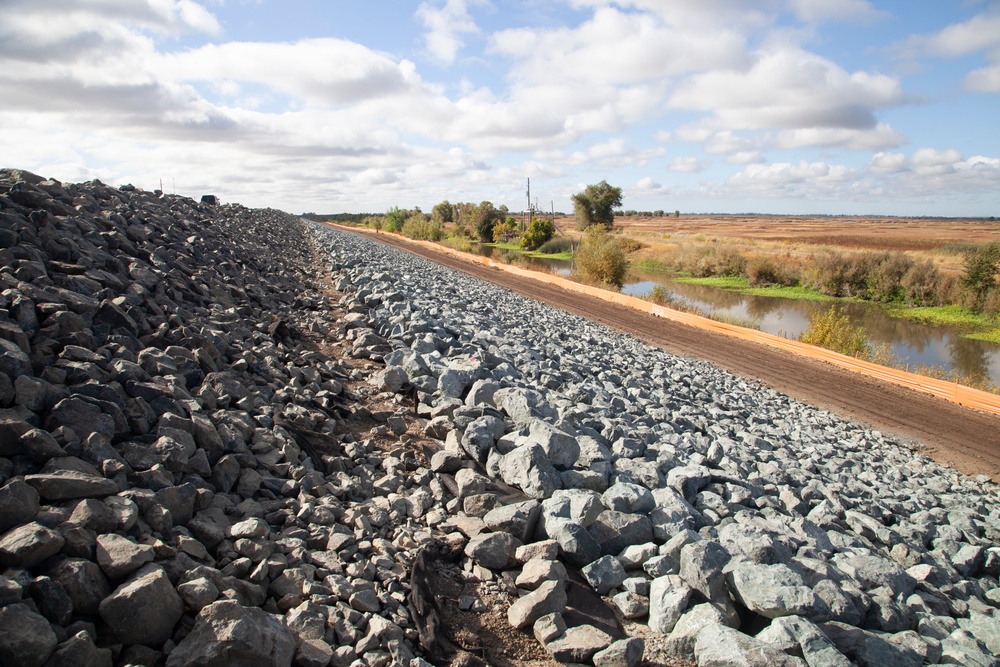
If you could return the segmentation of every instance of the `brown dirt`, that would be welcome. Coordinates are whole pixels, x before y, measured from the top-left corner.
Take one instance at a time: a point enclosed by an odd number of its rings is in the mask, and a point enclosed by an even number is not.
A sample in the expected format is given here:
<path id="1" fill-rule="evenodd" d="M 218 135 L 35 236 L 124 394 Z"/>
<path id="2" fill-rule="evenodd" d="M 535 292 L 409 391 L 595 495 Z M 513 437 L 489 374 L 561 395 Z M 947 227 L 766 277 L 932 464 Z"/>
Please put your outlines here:
<path id="1" fill-rule="evenodd" d="M 981 413 L 939 399 L 815 361 L 756 344 L 657 318 L 591 297 L 562 289 L 409 243 L 399 237 L 382 234 L 372 238 L 509 289 L 525 296 L 582 316 L 671 352 L 703 359 L 741 376 L 759 381 L 794 398 L 914 442 L 922 452 L 938 462 L 970 475 L 985 474 L 1000 483 L 1000 416 Z"/>

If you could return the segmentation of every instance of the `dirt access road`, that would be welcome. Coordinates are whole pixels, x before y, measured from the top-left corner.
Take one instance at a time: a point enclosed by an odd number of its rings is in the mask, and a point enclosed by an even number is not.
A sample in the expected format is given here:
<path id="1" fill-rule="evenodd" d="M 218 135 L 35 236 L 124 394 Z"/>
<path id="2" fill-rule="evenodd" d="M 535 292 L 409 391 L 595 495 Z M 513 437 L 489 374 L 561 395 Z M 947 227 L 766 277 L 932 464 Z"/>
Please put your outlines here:
<path id="1" fill-rule="evenodd" d="M 672 353 L 703 359 L 743 377 L 757 380 L 794 398 L 920 445 L 920 451 L 936 461 L 971 475 L 985 474 L 1000 484 L 1000 417 L 964 408 L 943 400 L 837 368 L 825 363 L 786 353 L 769 347 L 658 318 L 588 296 L 507 273 L 471 260 L 467 260 L 425 248 L 388 234 L 365 234 L 371 238 L 602 324 Z"/>

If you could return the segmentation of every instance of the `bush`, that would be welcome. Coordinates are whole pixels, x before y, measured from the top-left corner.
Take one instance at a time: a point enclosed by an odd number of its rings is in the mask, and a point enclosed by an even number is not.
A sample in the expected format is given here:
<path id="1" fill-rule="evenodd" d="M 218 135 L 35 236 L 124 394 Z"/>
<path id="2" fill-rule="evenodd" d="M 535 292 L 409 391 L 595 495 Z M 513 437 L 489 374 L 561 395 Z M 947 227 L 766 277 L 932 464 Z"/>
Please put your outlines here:
<path id="1" fill-rule="evenodd" d="M 526 250 L 531 251 L 536 250 L 551 240 L 555 230 L 553 219 L 534 217 L 521 239 L 521 247 Z"/>
<path id="2" fill-rule="evenodd" d="M 837 352 L 858 358 L 867 359 L 871 356 L 872 347 L 863 328 L 853 326 L 850 322 L 849 317 L 838 308 L 834 307 L 811 317 L 807 329 L 798 337 L 801 342 L 825 348 Z"/>
<path id="3" fill-rule="evenodd" d="M 1000 270 L 1000 241 L 981 245 L 965 253 L 964 262 L 965 271 L 962 277 L 962 282 L 972 295 L 971 306 L 975 311 L 984 311 L 987 300 L 991 291 L 996 291 L 997 287 L 996 277 Z"/>
<path id="4" fill-rule="evenodd" d="M 900 282 L 903 298 L 908 306 L 932 306 L 941 303 L 942 292 L 944 288 L 941 275 L 930 259 L 923 262 L 914 262 L 902 277 Z"/>
<path id="5" fill-rule="evenodd" d="M 568 238 L 554 238 L 543 244 L 537 249 L 539 253 L 548 254 L 558 254 L 566 252 L 572 252 L 574 249 L 574 244 L 572 240 Z"/>
<path id="6" fill-rule="evenodd" d="M 773 285 L 790 286 L 797 284 L 798 279 L 790 270 L 779 266 L 767 258 L 756 258 L 747 262 L 746 273 L 750 286 L 757 287 L 764 287 Z"/>
<path id="7" fill-rule="evenodd" d="M 440 241 L 443 236 L 443 229 L 440 222 L 430 220 L 422 213 L 414 213 L 407 218 L 400 231 L 405 236 L 415 239 L 421 240 Z"/>
<path id="8" fill-rule="evenodd" d="M 574 271 L 583 281 L 621 289 L 627 270 L 627 261 L 618 240 L 610 235 L 603 225 L 593 225 L 586 230 L 583 240 L 576 253 Z"/>
<path id="9" fill-rule="evenodd" d="M 679 301 L 673 292 L 663 285 L 657 284 L 653 288 L 646 299 L 657 305 L 666 307 L 676 305 Z"/>

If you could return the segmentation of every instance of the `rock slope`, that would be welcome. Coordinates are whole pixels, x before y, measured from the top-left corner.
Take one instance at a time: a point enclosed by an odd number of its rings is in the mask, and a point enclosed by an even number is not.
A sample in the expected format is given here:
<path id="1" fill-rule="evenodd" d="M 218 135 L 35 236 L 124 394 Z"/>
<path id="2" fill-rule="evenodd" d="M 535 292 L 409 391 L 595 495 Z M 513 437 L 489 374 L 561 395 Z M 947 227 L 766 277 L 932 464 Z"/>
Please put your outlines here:
<path id="1" fill-rule="evenodd" d="M 704 665 L 995 664 L 1000 634 L 1000 505 L 995 488 L 941 468 L 887 438 L 695 361 L 671 356 L 594 325 L 380 245 L 275 211 L 201 205 L 189 199 L 98 183 L 64 184 L 5 169 L 0 172 L 0 662 L 4 665 L 264 665 L 341 666 L 475 664 L 478 659 L 455 645 L 435 577 L 443 572 L 480 586 L 480 595 L 458 600 L 463 609 L 487 615 L 506 597 L 503 623 L 532 635 L 555 661 L 602 666 L 655 664 L 676 655 Z M 599 595 L 616 615 L 581 612 Z"/>

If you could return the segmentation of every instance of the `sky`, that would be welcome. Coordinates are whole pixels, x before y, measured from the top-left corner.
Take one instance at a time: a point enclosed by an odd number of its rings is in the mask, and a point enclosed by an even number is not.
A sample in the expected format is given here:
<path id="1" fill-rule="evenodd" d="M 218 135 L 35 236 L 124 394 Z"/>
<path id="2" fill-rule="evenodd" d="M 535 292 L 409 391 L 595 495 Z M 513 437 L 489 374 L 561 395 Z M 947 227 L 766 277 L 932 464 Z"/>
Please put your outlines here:
<path id="1" fill-rule="evenodd" d="M 381 212 L 392 206 L 430 210 L 437 202 L 490 202 L 517 212 L 527 208 L 526 179 L 530 179 L 532 203 L 544 210 L 572 211 L 571 195 L 603 180 L 623 190 L 623 209 L 719 213 L 828 214 L 967 217 L 1000 215 L 1000 0 L 424 0 L 0 0 L 0 167 L 21 168 L 65 182 L 99 180 L 197 197 L 211 192 L 225 201 L 298 213 Z"/>

